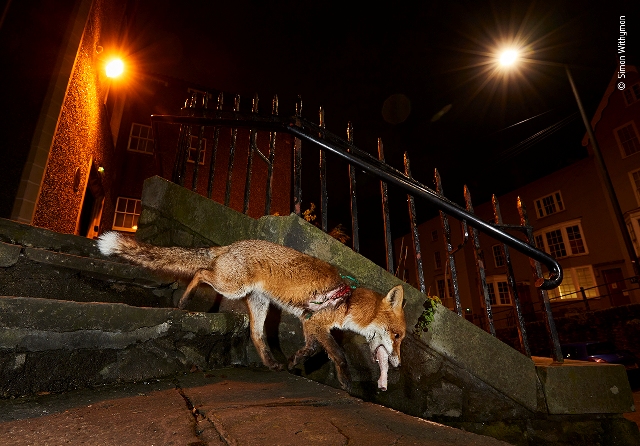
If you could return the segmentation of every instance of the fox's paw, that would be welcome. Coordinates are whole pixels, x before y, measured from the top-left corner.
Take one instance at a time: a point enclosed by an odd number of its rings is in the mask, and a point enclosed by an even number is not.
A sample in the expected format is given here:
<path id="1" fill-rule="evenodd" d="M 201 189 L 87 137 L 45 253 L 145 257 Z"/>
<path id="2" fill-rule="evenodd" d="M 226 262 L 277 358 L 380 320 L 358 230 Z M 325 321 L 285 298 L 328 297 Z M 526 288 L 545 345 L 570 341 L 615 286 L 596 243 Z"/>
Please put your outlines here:
<path id="1" fill-rule="evenodd" d="M 275 363 L 268 365 L 268 367 L 270 370 L 277 371 L 281 371 L 285 370 L 285 366 L 282 364 L 278 363 Z"/>
<path id="2" fill-rule="evenodd" d="M 190 300 L 190 297 L 188 296 L 183 296 L 178 303 L 178 309 L 183 310 L 186 308 Z"/>
<path id="3" fill-rule="evenodd" d="M 346 380 L 342 379 L 344 380 L 340 380 L 340 382 L 342 389 L 348 393 L 351 393 L 352 391 L 352 383 L 350 379 Z"/>
<path id="4" fill-rule="evenodd" d="M 292 370 L 305 359 L 303 357 L 297 353 L 290 357 L 288 364 L 288 370 Z"/>

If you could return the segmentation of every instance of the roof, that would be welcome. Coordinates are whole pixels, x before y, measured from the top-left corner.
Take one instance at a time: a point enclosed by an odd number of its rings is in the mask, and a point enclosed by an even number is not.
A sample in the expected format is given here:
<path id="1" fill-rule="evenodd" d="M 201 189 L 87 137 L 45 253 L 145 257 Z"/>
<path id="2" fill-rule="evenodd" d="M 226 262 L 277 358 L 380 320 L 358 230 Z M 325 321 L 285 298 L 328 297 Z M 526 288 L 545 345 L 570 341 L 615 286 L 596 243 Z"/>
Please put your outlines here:
<path id="1" fill-rule="evenodd" d="M 612 93 L 617 90 L 617 85 L 619 81 L 618 76 L 618 71 L 615 71 L 603 96 L 593 117 L 591 121 L 591 126 L 594 131 L 597 124 L 600 120 L 603 112 L 607 105 L 608 105 L 609 99 Z M 639 73 L 635 66 L 629 65 L 626 68 L 626 72 L 632 72 Z M 582 145 L 587 146 L 589 138 L 586 132 L 582 140 Z"/>

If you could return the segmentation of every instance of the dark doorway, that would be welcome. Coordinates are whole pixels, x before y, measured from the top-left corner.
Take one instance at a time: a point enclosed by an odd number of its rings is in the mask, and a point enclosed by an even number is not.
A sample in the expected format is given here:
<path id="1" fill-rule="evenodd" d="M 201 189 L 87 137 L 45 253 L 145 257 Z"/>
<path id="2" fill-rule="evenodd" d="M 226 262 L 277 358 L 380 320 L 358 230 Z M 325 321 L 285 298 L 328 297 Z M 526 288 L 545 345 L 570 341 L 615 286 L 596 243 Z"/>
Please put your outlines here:
<path id="1" fill-rule="evenodd" d="M 97 166 L 93 161 L 90 170 L 89 177 L 80 214 L 78 225 L 77 234 L 86 237 L 93 238 L 99 234 L 99 224 L 102 212 L 102 208 L 104 200 L 104 190 L 102 184 L 102 178 Z"/>
<path id="2" fill-rule="evenodd" d="M 604 270 L 602 271 L 604 279 L 606 283 L 608 292 L 612 306 L 617 306 L 630 304 L 630 296 L 625 292 L 627 288 L 624 279 L 621 268 L 616 268 L 614 269 Z"/>

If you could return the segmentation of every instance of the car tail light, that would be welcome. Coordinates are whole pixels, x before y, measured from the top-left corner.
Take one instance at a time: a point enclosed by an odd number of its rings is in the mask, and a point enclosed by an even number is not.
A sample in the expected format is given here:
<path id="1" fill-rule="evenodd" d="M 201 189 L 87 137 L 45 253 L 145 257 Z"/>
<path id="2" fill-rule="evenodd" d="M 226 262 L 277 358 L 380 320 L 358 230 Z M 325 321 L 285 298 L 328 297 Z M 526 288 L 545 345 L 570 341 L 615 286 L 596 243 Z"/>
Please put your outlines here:
<path id="1" fill-rule="evenodd" d="M 587 359 L 592 362 L 601 363 L 606 363 L 608 362 L 603 359 L 595 357 L 591 357 Z"/>

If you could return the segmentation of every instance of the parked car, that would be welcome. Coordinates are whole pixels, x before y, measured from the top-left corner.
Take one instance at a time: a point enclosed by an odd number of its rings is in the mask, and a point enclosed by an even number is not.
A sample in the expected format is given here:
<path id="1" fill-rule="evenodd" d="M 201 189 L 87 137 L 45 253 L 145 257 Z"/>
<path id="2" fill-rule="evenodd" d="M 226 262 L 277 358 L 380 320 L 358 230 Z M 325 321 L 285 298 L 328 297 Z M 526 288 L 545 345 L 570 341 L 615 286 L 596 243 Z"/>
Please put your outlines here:
<path id="1" fill-rule="evenodd" d="M 610 342 L 594 341 L 592 342 L 582 342 L 563 344 L 561 346 L 563 357 L 567 359 L 589 361 L 600 363 L 623 364 L 628 371 L 634 370 L 639 368 L 638 359 L 634 354 L 629 351 L 616 349 L 615 345 Z"/>

